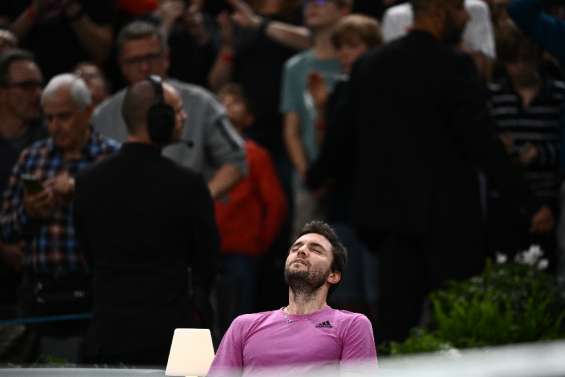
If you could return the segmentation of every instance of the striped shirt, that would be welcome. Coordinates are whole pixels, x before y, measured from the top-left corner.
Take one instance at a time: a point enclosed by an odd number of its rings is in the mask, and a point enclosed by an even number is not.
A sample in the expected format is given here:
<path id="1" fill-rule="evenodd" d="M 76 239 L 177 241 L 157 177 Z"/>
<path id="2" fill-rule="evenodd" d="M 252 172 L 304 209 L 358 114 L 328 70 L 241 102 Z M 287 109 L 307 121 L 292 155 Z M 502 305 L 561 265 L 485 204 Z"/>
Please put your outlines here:
<path id="1" fill-rule="evenodd" d="M 25 240 L 24 268 L 39 274 L 62 275 L 69 273 L 80 273 L 88 270 L 83 256 L 78 249 L 72 217 L 72 202 L 59 205 L 47 219 L 33 220 L 29 218 L 23 204 L 23 195 L 24 191 L 21 176 L 25 174 L 31 174 L 42 182 L 66 171 L 73 177 L 81 170 L 98 160 L 103 158 L 116 151 L 120 147 L 117 142 L 105 138 L 93 131 L 90 136 L 78 159 L 66 160 L 50 138 L 36 142 L 22 152 L 13 170 L 6 189 L 2 197 L 2 209 L 0 213 L 0 236 L 3 241 L 9 243 Z"/>
<path id="2" fill-rule="evenodd" d="M 529 164 L 523 167 L 524 177 L 533 195 L 543 203 L 550 203 L 557 198 L 559 183 L 560 118 L 561 107 L 565 94 L 565 83 L 550 79 L 544 80 L 541 89 L 528 106 L 524 107 L 522 100 L 518 93 L 514 90 L 510 80 L 506 79 L 489 84 L 489 99 L 491 115 L 495 121 L 497 131 L 499 135 L 509 135 L 513 141 L 511 155 L 516 158 L 528 145 L 532 145 L 538 150 L 538 156 Z"/>

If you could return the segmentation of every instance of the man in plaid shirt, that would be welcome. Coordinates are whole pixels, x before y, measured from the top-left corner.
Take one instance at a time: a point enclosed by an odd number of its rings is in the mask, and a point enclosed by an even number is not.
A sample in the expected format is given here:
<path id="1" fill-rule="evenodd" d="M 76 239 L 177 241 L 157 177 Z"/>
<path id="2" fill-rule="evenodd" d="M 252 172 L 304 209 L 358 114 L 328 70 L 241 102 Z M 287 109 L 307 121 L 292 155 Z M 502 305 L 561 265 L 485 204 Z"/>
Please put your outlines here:
<path id="1" fill-rule="evenodd" d="M 3 197 L 0 215 L 1 241 L 9 243 L 25 241 L 24 260 L 25 275 L 21 300 L 21 309 L 24 316 L 36 316 L 78 313 L 91 310 L 88 304 L 88 267 L 83 256 L 77 247 L 72 215 L 72 200 L 74 189 L 74 177 L 79 171 L 116 151 L 119 146 L 117 142 L 105 138 L 92 130 L 89 122 L 93 108 L 90 93 L 83 80 L 72 74 L 63 74 L 55 77 L 49 82 L 42 95 L 41 99 L 50 137 L 34 144 L 22 152 L 13 170 Z M 76 333 L 76 327 L 67 333 L 67 323 L 60 326 L 50 325 L 36 329 L 44 336 L 55 331 L 57 335 Z M 24 178 L 27 174 L 37 180 L 40 185 L 26 185 Z M 66 331 L 60 329 L 65 325 Z"/>

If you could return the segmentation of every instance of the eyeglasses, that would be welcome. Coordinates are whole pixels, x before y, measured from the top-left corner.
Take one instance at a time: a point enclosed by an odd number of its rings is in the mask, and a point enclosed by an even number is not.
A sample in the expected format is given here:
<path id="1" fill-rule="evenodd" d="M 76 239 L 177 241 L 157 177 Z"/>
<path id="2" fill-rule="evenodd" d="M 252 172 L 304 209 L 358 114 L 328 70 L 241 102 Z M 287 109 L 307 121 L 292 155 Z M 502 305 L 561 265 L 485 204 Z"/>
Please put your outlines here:
<path id="1" fill-rule="evenodd" d="M 127 65 L 140 65 L 145 63 L 149 64 L 153 64 L 160 60 L 163 55 L 162 51 L 157 53 L 147 54 L 145 55 L 123 59 L 123 63 Z"/>
<path id="2" fill-rule="evenodd" d="M 35 90 L 40 89 L 43 87 L 43 83 L 41 81 L 33 80 L 25 80 L 23 81 L 7 83 L 6 87 L 7 86 L 10 87 L 14 87 L 27 91 L 31 91 Z"/>

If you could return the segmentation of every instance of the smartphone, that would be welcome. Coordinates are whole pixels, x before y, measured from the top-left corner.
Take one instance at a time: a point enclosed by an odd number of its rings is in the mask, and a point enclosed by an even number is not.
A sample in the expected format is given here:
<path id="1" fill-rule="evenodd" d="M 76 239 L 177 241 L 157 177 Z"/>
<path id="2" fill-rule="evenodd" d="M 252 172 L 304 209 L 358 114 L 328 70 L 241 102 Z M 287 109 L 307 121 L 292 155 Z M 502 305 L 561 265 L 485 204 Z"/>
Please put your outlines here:
<path id="1" fill-rule="evenodd" d="M 32 193 L 33 194 L 41 192 L 44 188 L 42 184 L 39 180 L 39 179 L 29 174 L 23 174 L 21 177 L 24 187 L 24 188 L 28 193 Z"/>

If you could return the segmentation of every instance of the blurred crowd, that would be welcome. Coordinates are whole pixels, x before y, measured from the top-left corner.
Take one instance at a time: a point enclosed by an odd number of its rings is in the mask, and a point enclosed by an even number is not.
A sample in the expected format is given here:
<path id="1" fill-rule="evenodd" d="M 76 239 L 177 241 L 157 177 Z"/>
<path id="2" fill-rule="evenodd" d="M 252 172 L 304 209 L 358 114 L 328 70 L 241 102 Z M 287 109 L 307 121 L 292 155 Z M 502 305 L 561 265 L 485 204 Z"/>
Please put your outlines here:
<path id="1" fill-rule="evenodd" d="M 100 362 L 95 357 L 83 358 L 89 318 L 61 319 L 67 315 L 90 314 L 98 296 L 92 290 L 96 256 L 86 255 L 85 244 L 114 251 L 127 250 L 131 258 L 110 258 L 105 262 L 120 264 L 113 274 L 143 274 L 159 268 L 161 278 L 167 279 L 167 253 L 136 257 L 135 251 L 154 244 L 168 247 L 166 221 L 131 229 L 141 213 L 135 205 L 151 208 L 169 202 L 162 197 L 136 197 L 136 187 L 122 188 L 117 175 L 111 192 L 130 192 L 138 204 L 115 210 L 101 202 L 89 204 L 106 208 L 108 220 L 132 239 L 126 247 L 107 233 L 85 239 L 75 222 L 74 193 L 76 176 L 115 153 L 128 139 L 126 88 L 156 74 L 179 93 L 184 113 L 178 137 L 162 149 L 163 156 L 201 175 L 212 199 L 218 240 L 201 240 L 208 234 L 192 223 L 186 224 L 187 254 L 213 253 L 208 271 L 198 271 L 197 257 L 188 258 L 186 289 L 192 303 L 191 326 L 210 327 L 217 342 L 237 315 L 282 307 L 288 301 L 282 273 L 290 241 L 309 220 L 322 219 L 331 224 L 348 250 L 349 260 L 342 283 L 329 298 L 330 305 L 368 315 L 378 341 L 401 340 L 426 317 L 425 295 L 452 279 L 468 278 L 481 270 L 486 259 L 502 252 L 510 256 L 537 244 L 547 253 L 550 272 L 565 280 L 565 223 L 560 218 L 562 172 L 565 167 L 564 117 L 565 2 L 557 0 L 450 0 L 433 12 L 416 0 L 18 0 L 0 1 L 0 268 L 0 337 L 18 336 L 32 345 L 6 361 L 32 362 L 54 350 L 71 362 Z M 151 308 L 160 294 L 140 283 L 135 289 L 136 313 L 115 312 L 126 319 Z M 24 335 L 17 333 L 18 326 L 1 322 L 34 317 L 41 324 L 29 325 Z M 416 32 L 429 29 L 449 54 Z M 145 343 L 129 340 L 127 346 L 143 355 Z M 152 292 L 143 303 L 144 289 Z"/>

